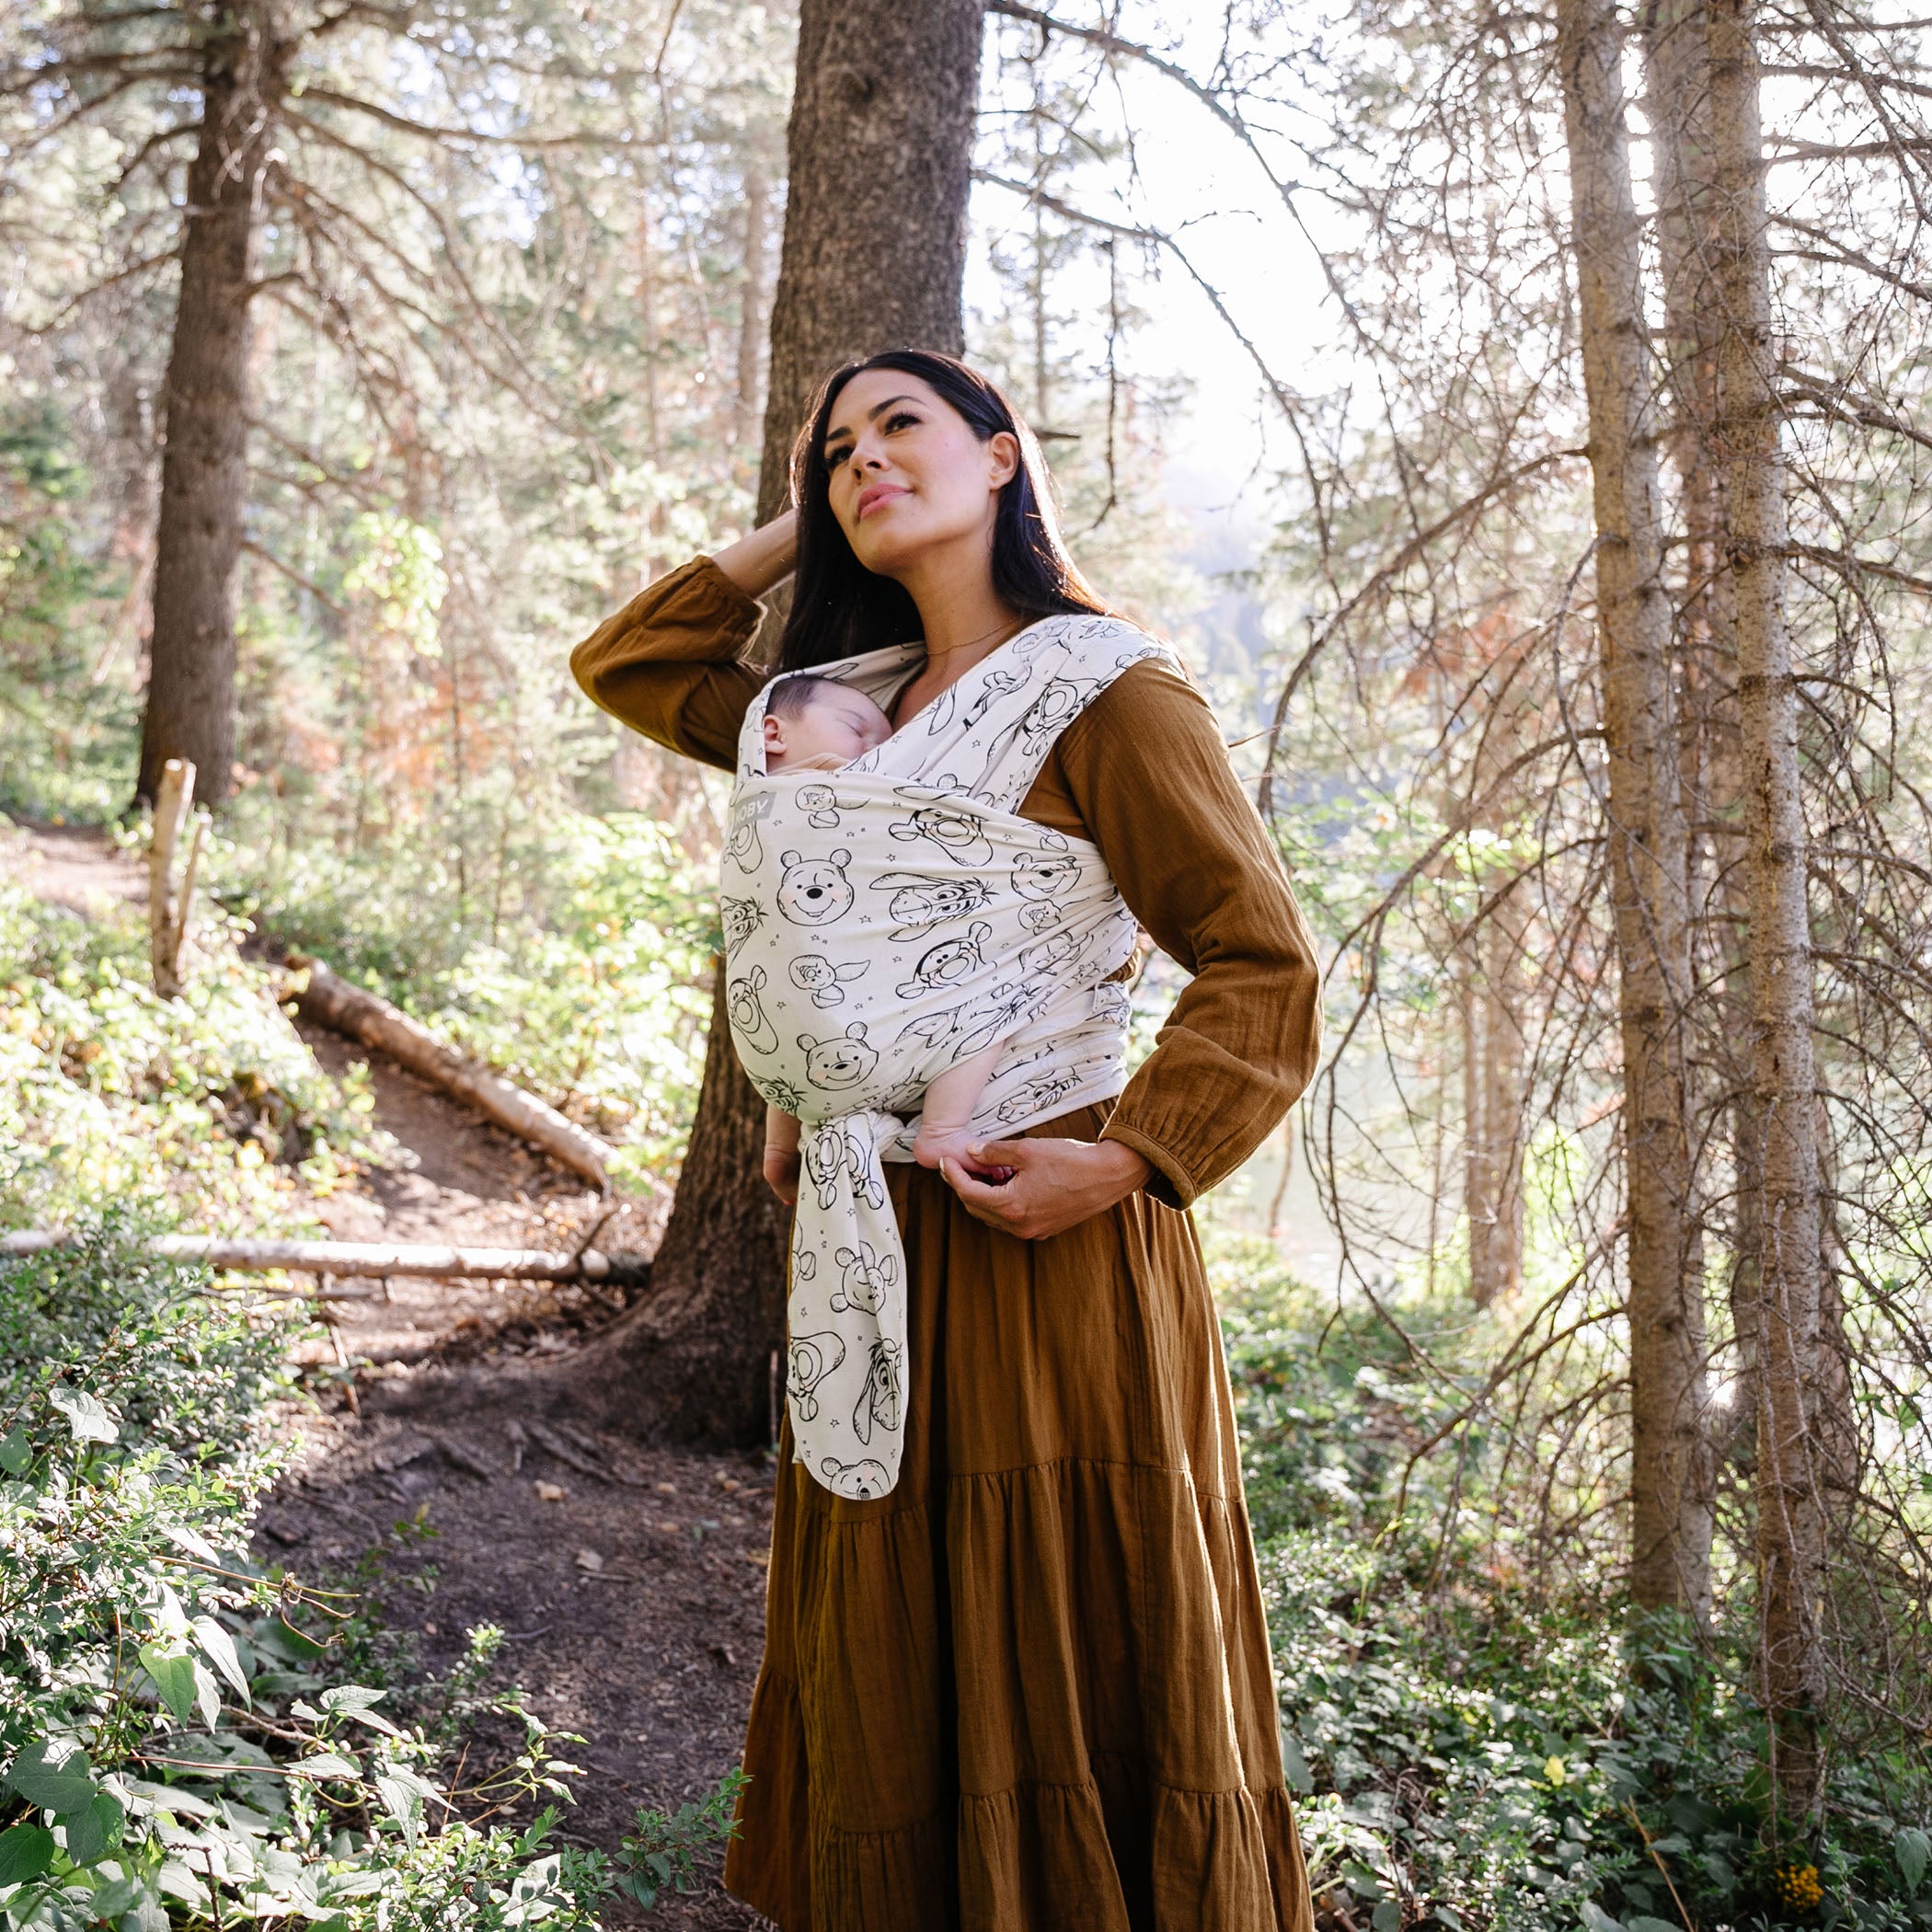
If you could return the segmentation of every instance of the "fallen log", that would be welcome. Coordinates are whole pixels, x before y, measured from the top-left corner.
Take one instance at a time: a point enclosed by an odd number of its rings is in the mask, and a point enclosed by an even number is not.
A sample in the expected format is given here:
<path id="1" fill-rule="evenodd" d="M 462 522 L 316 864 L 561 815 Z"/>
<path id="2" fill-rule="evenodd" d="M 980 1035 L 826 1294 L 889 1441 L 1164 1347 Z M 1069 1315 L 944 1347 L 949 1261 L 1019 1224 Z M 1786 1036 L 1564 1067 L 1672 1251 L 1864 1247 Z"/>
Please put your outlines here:
<path id="1" fill-rule="evenodd" d="M 157 1259 L 240 1272 L 284 1271 L 349 1278 L 410 1277 L 636 1283 L 647 1275 L 650 1263 L 645 1256 L 586 1248 L 580 1253 L 519 1248 L 162 1236 L 145 1242 L 145 1250 Z M 58 1230 L 29 1230 L 0 1234 L 0 1259 L 41 1252 L 69 1245 L 75 1237 Z"/>
<path id="2" fill-rule="evenodd" d="M 450 1047 L 387 1000 L 340 979 L 320 960 L 301 960 L 290 991 L 300 1014 L 385 1053 L 433 1086 L 473 1107 L 495 1122 L 607 1191 L 613 1147 L 556 1110 Z"/>

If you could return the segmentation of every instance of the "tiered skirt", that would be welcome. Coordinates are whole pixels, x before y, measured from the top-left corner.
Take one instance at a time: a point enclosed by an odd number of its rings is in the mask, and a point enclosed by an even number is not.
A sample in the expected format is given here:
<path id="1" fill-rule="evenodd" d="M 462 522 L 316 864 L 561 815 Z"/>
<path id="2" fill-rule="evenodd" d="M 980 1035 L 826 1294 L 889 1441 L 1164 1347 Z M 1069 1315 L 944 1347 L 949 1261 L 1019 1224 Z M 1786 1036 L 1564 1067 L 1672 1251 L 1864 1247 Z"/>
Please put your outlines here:
<path id="1" fill-rule="evenodd" d="M 1269 1649 L 1215 1314 L 1190 1218 L 1138 1195 L 1061 1236 L 1028 1244 L 976 1223 L 937 1175 L 896 1165 L 890 1172 L 909 1261 L 904 1456 L 896 1490 L 871 1503 L 837 1499 L 808 1478 L 782 1435 L 764 1659 L 744 1752 L 749 1782 L 725 1872 L 730 1890 L 791 1932 L 1312 1932 L 1313 1911 L 1281 1765 Z M 1096 1139 L 1108 1111 L 1097 1107 L 1032 1131 Z"/>

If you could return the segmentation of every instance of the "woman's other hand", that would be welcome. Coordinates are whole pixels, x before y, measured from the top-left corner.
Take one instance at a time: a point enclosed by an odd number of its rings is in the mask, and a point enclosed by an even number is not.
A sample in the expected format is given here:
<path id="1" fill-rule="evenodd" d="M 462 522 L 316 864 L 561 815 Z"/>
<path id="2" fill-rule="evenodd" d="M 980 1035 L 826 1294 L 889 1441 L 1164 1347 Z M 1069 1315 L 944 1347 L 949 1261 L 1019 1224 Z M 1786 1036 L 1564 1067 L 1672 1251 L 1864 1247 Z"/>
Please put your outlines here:
<path id="1" fill-rule="evenodd" d="M 1151 1174 L 1151 1165 L 1140 1155 L 1117 1142 L 1088 1143 L 1059 1138 L 1029 1138 L 972 1144 L 964 1161 L 949 1156 L 939 1169 L 973 1216 L 990 1226 L 1023 1239 L 1041 1239 L 1076 1225 L 1141 1189 Z M 1004 1169 L 1011 1176 L 1002 1183 L 990 1176 Z"/>
<path id="2" fill-rule="evenodd" d="M 796 1208 L 799 1192 L 800 1155 L 796 1147 L 788 1149 L 769 1144 L 764 1149 L 763 1178 L 783 1203 Z"/>

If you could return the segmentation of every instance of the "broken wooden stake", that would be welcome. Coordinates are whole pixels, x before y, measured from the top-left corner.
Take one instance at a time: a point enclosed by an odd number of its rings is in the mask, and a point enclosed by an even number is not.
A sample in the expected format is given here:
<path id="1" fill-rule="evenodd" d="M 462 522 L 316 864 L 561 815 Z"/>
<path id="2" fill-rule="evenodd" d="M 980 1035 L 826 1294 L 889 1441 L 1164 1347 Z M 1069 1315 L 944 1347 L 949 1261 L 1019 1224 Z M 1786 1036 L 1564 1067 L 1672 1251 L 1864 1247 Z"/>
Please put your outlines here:
<path id="1" fill-rule="evenodd" d="M 294 962 L 306 970 L 291 989 L 300 1013 L 385 1053 L 433 1086 L 477 1109 L 496 1123 L 607 1191 L 613 1147 L 556 1110 L 450 1047 L 387 1000 L 341 979 L 318 959 Z"/>
<path id="2" fill-rule="evenodd" d="M 167 1000 L 181 993 L 180 964 L 191 916 L 192 895 L 207 821 L 198 816 L 179 892 L 174 886 L 174 864 L 182 832 L 191 814 L 196 769 L 191 762 L 173 758 L 165 762 L 153 809 L 149 857 L 149 918 L 151 965 L 155 994 Z"/>

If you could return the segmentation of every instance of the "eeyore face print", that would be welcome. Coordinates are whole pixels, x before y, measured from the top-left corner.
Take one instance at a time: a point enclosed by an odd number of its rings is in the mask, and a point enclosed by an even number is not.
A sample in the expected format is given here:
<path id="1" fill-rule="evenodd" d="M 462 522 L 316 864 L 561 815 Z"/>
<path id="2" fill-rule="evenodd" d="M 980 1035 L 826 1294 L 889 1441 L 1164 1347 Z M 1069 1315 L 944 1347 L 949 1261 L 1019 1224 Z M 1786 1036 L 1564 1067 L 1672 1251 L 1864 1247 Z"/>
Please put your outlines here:
<path id="1" fill-rule="evenodd" d="M 960 866 L 983 867 L 992 861 L 992 845 L 985 836 L 983 816 L 942 803 L 919 803 L 903 821 L 895 822 L 888 828 L 893 839 L 924 841 L 935 846 L 949 859 Z M 922 799 L 926 795 L 899 787 L 901 796 L 909 799 Z"/>
<path id="2" fill-rule="evenodd" d="M 965 936 L 953 937 L 931 948 L 916 963 L 912 980 L 896 988 L 899 997 L 911 998 L 958 983 L 984 966 L 983 948 L 993 933 L 989 924 L 975 921 Z"/>
<path id="3" fill-rule="evenodd" d="M 842 1035 L 820 1041 L 810 1035 L 799 1035 L 798 1045 L 806 1056 L 806 1075 L 811 1084 L 819 1088 L 836 1091 L 859 1087 L 869 1077 L 879 1064 L 880 1053 L 868 1043 L 866 1025 L 853 1021 Z"/>
<path id="4" fill-rule="evenodd" d="M 727 989 L 729 1015 L 734 1037 L 742 1050 L 757 1055 L 768 1055 L 776 1052 L 779 1039 L 775 1027 L 763 1008 L 761 995 L 768 980 L 764 967 L 754 964 L 742 975 L 729 982 Z"/>
<path id="5" fill-rule="evenodd" d="M 937 926 L 970 916 L 984 908 L 992 899 L 992 889 L 981 880 L 970 878 L 947 878 L 923 874 L 888 872 L 871 881 L 873 888 L 891 891 L 887 911 L 895 926 L 891 937 L 896 941 L 923 937 Z"/>
<path id="6" fill-rule="evenodd" d="M 773 793 L 768 790 L 743 790 L 732 802 L 730 811 L 730 834 L 723 853 L 745 872 L 755 871 L 763 863 L 763 854 L 758 833 L 759 822 L 768 816 L 775 801 Z"/>
<path id="7" fill-rule="evenodd" d="M 840 918 L 852 907 L 856 894 L 845 873 L 852 856 L 849 850 L 839 849 L 825 859 L 805 860 L 796 852 L 788 851 L 780 856 L 785 869 L 776 894 L 779 912 L 792 924 L 819 927 Z"/>
<path id="8" fill-rule="evenodd" d="M 870 1445 L 874 1427 L 883 1431 L 896 1431 L 900 1425 L 901 1386 L 900 1362 L 902 1351 L 897 1342 L 882 1338 L 871 1343 L 866 1381 L 852 1417 L 854 1431 L 862 1443 Z"/>

